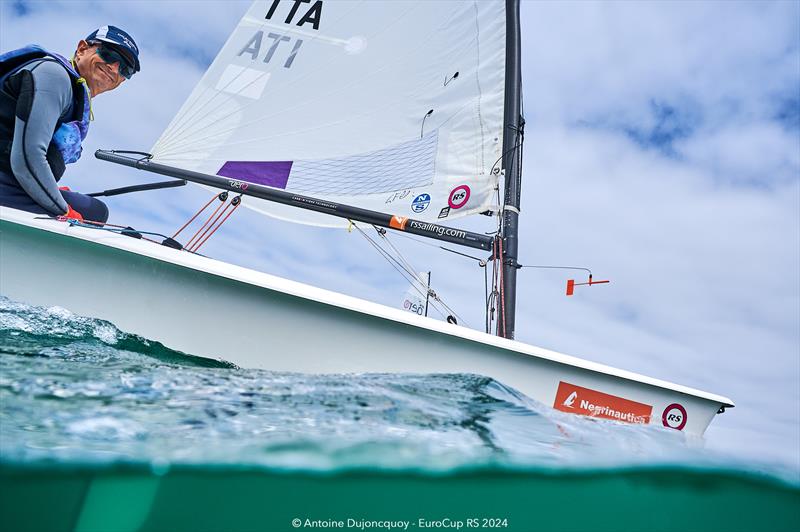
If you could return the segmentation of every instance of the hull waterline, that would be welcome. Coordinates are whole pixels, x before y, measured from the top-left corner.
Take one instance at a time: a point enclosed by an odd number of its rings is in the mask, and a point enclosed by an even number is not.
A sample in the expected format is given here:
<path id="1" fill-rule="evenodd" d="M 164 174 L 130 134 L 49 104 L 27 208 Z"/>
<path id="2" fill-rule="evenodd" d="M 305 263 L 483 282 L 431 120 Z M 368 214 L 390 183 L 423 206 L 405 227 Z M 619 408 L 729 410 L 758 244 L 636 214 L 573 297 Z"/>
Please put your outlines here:
<path id="1" fill-rule="evenodd" d="M 122 330 L 161 342 L 168 347 L 194 355 L 229 361 L 241 367 L 307 373 L 475 373 L 489 376 L 542 403 L 568 412 L 585 413 L 588 405 L 607 415 L 615 409 L 628 417 L 650 407 L 649 423 L 662 425 L 666 415 L 684 416 L 672 427 L 701 436 L 720 408 L 734 405 L 727 398 L 493 336 L 336 293 L 109 232 L 78 227 L 7 208 L 0 208 L 0 295 L 35 305 L 64 307 L 77 314 L 109 320 Z"/>

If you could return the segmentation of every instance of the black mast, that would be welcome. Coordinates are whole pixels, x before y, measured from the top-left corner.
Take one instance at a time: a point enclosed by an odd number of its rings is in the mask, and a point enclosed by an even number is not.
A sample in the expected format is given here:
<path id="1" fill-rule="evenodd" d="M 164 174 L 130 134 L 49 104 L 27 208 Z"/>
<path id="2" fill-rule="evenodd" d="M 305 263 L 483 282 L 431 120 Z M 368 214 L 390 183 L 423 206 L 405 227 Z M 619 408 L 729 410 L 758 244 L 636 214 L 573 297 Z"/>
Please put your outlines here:
<path id="1" fill-rule="evenodd" d="M 521 53 L 519 7 L 519 0 L 506 0 L 506 41 L 505 96 L 503 151 L 503 166 L 505 177 L 505 193 L 503 205 L 501 233 L 502 259 L 502 285 L 500 315 L 497 327 L 497 335 L 513 339 L 515 330 L 516 287 L 518 247 L 518 223 L 520 200 L 522 122 L 521 111 Z"/>

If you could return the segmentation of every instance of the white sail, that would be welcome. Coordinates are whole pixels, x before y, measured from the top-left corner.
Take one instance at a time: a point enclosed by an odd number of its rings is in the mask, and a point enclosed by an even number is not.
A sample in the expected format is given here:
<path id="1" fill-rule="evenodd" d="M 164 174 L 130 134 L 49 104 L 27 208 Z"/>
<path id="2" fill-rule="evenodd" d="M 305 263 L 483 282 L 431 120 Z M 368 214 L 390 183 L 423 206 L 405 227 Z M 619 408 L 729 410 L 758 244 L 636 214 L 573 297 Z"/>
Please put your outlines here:
<path id="1" fill-rule="evenodd" d="M 252 5 L 185 103 L 152 149 L 155 162 L 269 186 L 368 209 L 431 221 L 443 221 L 495 207 L 502 145 L 505 51 L 505 2 L 501 0 L 261 0 Z M 275 216 L 319 225 L 337 225 L 348 222 L 250 198 L 243 204 Z"/>

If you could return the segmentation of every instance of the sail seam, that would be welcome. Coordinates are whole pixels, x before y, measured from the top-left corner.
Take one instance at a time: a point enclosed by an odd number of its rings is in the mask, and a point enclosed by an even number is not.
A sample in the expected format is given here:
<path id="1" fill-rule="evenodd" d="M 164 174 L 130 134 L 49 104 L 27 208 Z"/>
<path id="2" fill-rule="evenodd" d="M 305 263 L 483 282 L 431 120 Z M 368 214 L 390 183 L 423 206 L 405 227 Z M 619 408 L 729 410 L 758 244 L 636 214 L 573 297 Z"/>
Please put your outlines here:
<path id="1" fill-rule="evenodd" d="M 485 157 L 484 153 L 485 147 L 485 126 L 481 108 L 482 94 L 482 89 L 480 81 L 480 68 L 481 64 L 480 55 L 480 32 L 479 15 L 477 1 L 473 3 L 475 13 L 476 35 L 476 56 L 477 62 L 475 75 L 478 94 L 477 101 L 477 111 L 480 128 L 481 139 L 480 152 L 481 161 L 480 166 L 481 170 L 485 172 Z"/>

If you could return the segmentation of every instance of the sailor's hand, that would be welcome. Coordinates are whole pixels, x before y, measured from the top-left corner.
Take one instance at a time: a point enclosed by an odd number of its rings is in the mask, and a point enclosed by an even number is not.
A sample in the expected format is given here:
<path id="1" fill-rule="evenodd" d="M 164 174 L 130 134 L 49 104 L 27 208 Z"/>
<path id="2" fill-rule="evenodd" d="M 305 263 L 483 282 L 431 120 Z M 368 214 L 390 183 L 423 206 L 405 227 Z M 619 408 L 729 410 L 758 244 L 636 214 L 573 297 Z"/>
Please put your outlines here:
<path id="1" fill-rule="evenodd" d="M 60 217 L 61 218 L 69 220 L 76 220 L 82 222 L 84 221 L 83 216 L 77 211 L 75 211 L 68 203 L 68 210 L 65 214 Z"/>

